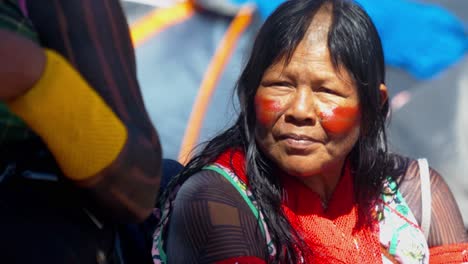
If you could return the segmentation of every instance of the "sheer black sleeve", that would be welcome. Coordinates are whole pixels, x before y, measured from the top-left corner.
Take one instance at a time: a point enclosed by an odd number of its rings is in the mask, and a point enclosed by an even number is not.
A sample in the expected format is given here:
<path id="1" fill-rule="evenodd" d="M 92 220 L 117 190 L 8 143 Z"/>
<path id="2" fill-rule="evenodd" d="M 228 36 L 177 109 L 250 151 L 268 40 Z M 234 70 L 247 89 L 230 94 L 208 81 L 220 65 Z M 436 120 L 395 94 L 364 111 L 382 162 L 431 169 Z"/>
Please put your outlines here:
<path id="1" fill-rule="evenodd" d="M 266 251 L 266 242 L 259 228 L 257 220 L 249 207 L 237 190 L 225 178 L 213 171 L 203 171 L 194 175 L 184 183 L 177 195 L 173 212 L 171 216 L 167 237 L 166 250 L 169 263 L 214 263 L 237 257 L 248 256 L 265 259 Z"/>
<path id="2" fill-rule="evenodd" d="M 158 137 L 145 109 L 137 78 L 134 49 L 131 42 L 129 28 L 119 0 L 32 0 L 27 2 L 29 14 L 43 46 L 58 51 L 77 69 L 93 88 L 105 101 L 126 127 L 128 136 L 123 149 L 115 161 L 102 171 L 88 180 L 76 183 L 91 193 L 93 202 L 99 204 L 114 220 L 125 221 L 143 220 L 151 213 L 158 190 L 161 170 L 161 151 Z M 64 90 L 69 87 L 64 84 Z"/>
<path id="3" fill-rule="evenodd" d="M 432 200 L 431 219 L 431 225 L 428 242 L 430 247 L 457 243 L 468 242 L 468 239 L 461 214 L 457 204 L 448 186 L 441 175 L 430 167 L 430 176 Z M 421 199 L 419 167 L 417 161 L 412 160 L 409 164 L 405 174 L 400 185 L 400 189 L 405 199 L 420 224 L 421 222 L 422 207 Z"/>

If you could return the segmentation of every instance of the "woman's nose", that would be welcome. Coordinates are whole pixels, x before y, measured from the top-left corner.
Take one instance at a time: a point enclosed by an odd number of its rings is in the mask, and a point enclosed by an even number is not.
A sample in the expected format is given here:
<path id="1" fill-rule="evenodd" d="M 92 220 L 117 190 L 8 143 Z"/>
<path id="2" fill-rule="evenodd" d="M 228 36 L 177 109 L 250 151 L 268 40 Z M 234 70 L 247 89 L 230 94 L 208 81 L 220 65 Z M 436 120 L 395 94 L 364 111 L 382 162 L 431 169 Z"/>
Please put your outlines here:
<path id="1" fill-rule="evenodd" d="M 310 88 L 298 88 L 292 99 L 291 103 L 288 109 L 287 109 L 285 117 L 287 122 L 292 122 L 298 125 L 314 125 L 317 117 L 315 111 L 314 94 Z"/>

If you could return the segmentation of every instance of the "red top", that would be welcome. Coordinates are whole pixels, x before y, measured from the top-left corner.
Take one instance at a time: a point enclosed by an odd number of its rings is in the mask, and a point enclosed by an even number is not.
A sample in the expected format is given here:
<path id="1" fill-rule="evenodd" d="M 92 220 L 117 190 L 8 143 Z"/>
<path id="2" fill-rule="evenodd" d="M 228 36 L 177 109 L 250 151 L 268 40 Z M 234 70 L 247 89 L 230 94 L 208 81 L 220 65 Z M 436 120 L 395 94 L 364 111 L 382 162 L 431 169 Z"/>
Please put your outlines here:
<path id="1" fill-rule="evenodd" d="M 285 194 L 283 200 L 282 207 L 287 218 L 293 227 L 302 235 L 304 240 L 311 250 L 312 254 L 306 258 L 309 263 L 381 263 L 382 259 L 378 233 L 378 222 L 372 223 L 372 229 L 368 225 L 359 223 L 358 210 L 359 205 L 355 202 L 352 176 L 350 166 L 346 163 L 342 176 L 329 202 L 327 209 L 323 209 L 320 196 L 295 178 L 288 175 L 280 175 Z M 248 179 L 245 173 L 245 157 L 242 151 L 227 151 L 220 156 L 216 162 L 231 169 L 243 181 L 248 185 Z"/>

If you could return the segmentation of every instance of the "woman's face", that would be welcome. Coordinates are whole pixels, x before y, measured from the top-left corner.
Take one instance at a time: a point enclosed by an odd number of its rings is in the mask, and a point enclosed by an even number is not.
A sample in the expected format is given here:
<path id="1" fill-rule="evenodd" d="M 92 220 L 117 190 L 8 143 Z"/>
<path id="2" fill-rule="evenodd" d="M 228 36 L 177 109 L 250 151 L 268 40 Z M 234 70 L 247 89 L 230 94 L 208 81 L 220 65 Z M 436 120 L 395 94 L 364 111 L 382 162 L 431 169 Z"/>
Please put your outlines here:
<path id="1" fill-rule="evenodd" d="M 321 30 L 314 27 L 314 32 L 309 31 L 294 53 L 289 63 L 285 65 L 285 60 L 280 60 L 269 67 L 264 74 L 255 96 L 256 124 L 256 140 L 263 152 L 278 166 L 285 172 L 293 176 L 304 177 L 325 174 L 330 170 L 340 170 L 346 157 L 353 147 L 359 137 L 361 117 L 357 89 L 353 80 L 345 69 L 336 71 L 331 62 L 327 42 L 327 29 Z"/>

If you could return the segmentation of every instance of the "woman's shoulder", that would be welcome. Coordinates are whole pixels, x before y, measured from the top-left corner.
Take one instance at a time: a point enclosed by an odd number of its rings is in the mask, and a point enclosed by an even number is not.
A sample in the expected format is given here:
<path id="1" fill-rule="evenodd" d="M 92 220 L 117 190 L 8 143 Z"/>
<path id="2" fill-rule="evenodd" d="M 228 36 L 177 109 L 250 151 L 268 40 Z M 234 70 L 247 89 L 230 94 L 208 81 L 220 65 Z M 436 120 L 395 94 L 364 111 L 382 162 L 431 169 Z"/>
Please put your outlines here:
<path id="1" fill-rule="evenodd" d="M 466 240 L 463 222 L 458 206 L 453 196 L 449 187 L 442 176 L 437 170 L 418 161 L 418 160 L 400 156 L 403 161 L 401 170 L 402 174 L 397 177 L 399 184 L 399 190 L 417 220 L 421 225 L 423 210 L 429 210 L 430 214 L 429 245 L 434 246 L 452 243 L 462 242 Z M 430 195 L 429 205 L 423 208 L 423 191 Z M 428 177 L 425 184 L 424 177 Z"/>
<path id="2" fill-rule="evenodd" d="M 400 192 L 409 206 L 418 222 L 421 223 L 422 213 L 422 193 L 424 188 L 429 189 L 426 191 L 437 189 L 437 186 L 441 181 L 444 182 L 442 176 L 434 169 L 427 164 L 422 163 L 415 159 L 399 155 L 395 155 L 399 160 L 399 174 L 394 178 L 397 180 Z M 426 185 L 424 182 L 424 177 L 428 177 L 428 181 L 426 180 Z"/>
<path id="3" fill-rule="evenodd" d="M 231 184 L 220 174 L 214 171 L 210 170 L 202 170 L 192 175 L 183 183 L 178 191 L 176 199 L 180 200 L 183 199 L 205 199 L 212 195 L 227 193 L 231 193 L 230 191 L 232 188 Z M 208 195 L 210 196 L 203 196 Z"/>
<path id="4" fill-rule="evenodd" d="M 207 170 L 202 170 L 190 176 L 180 187 L 175 198 L 174 203 L 175 208 L 184 208 L 191 206 L 195 203 L 201 203 L 209 205 L 211 212 L 218 210 L 221 212 L 230 210 L 224 206 L 228 206 L 247 214 L 254 214 L 246 199 L 250 199 L 246 195 L 239 192 L 243 189 L 239 186 L 235 186 L 236 182 L 228 179 L 229 176 L 224 176 L 217 171 L 206 169 Z M 213 210 L 216 206 L 217 210 Z"/>
<path id="5" fill-rule="evenodd" d="M 265 240 L 257 227 L 258 221 L 245 201 L 233 184 L 216 171 L 208 170 L 202 170 L 189 177 L 181 186 L 174 201 L 174 207 L 169 222 L 169 228 L 167 236 L 167 253 L 170 262 L 179 263 L 197 263 L 201 258 L 203 263 L 211 263 L 241 256 L 252 256 L 263 259 L 266 246 Z"/>
<path id="6" fill-rule="evenodd" d="M 400 191 L 402 186 L 409 186 L 414 187 L 414 185 L 419 185 L 421 178 L 421 167 L 422 163 L 417 159 L 411 158 L 400 154 L 390 153 L 391 166 L 388 170 L 388 176 L 391 176 L 400 186 Z M 438 180 L 442 179 L 441 174 L 429 165 L 427 167 L 431 181 L 434 180 Z"/>
<path id="7" fill-rule="evenodd" d="M 231 200 L 233 204 L 240 207 L 249 204 L 248 208 L 251 210 L 252 196 L 250 198 L 248 189 L 245 183 L 231 170 L 217 164 L 214 164 L 207 166 L 189 176 L 180 186 L 178 190 L 176 199 L 180 200 L 187 199 L 206 199 L 218 196 L 220 196 L 224 199 Z"/>
<path id="8" fill-rule="evenodd" d="M 395 181 L 399 182 L 403 180 L 403 178 L 407 178 L 408 170 L 409 167 L 414 160 L 406 156 L 399 154 L 394 153 L 390 153 L 387 157 L 387 165 L 385 170 L 386 174 L 386 176 L 388 176 L 392 177 Z"/>
<path id="9" fill-rule="evenodd" d="M 427 187 L 433 187 L 445 182 L 441 174 L 437 170 L 430 166 L 427 160 L 423 159 L 415 159 L 399 155 L 397 156 L 399 160 L 398 167 L 398 173 L 394 176 L 395 180 L 399 183 L 399 190 L 404 196 L 408 196 L 410 194 L 417 195 L 421 195 L 421 187 L 425 188 L 427 186 L 421 186 L 424 177 L 428 176 L 430 183 Z"/>

